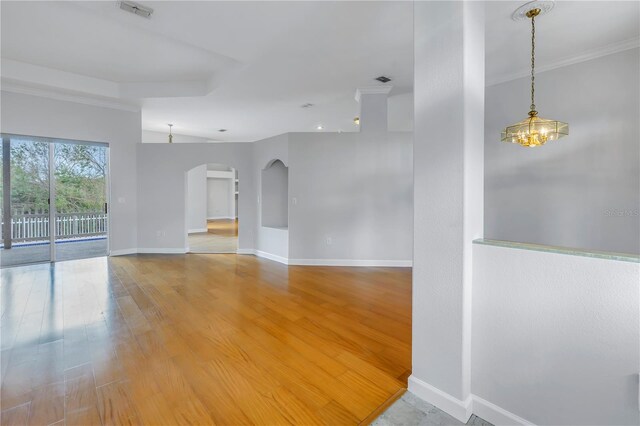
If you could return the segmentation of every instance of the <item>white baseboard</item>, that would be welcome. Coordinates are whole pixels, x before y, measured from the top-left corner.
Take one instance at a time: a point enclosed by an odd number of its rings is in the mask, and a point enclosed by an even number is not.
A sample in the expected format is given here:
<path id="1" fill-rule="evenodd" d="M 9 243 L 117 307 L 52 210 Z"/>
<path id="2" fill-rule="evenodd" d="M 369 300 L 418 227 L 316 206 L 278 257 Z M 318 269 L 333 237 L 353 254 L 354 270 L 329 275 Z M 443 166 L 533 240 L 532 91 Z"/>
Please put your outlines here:
<path id="1" fill-rule="evenodd" d="M 464 423 L 468 421 L 472 414 L 472 401 L 471 396 L 464 401 L 458 399 L 411 375 L 408 380 L 408 390 L 420 398 L 439 408 L 458 420 Z"/>
<path id="2" fill-rule="evenodd" d="M 506 425 L 515 425 L 532 426 L 532 423 L 498 406 L 477 396 L 472 395 L 473 401 L 473 414 L 497 426 Z"/>
<path id="3" fill-rule="evenodd" d="M 215 217 L 207 217 L 207 220 L 213 220 L 228 219 L 232 220 L 237 218 L 234 216 L 219 216 Z"/>
<path id="4" fill-rule="evenodd" d="M 259 257 L 265 258 L 271 260 L 287 265 L 289 264 L 289 259 L 284 257 L 258 250 L 255 250 L 255 255 Z"/>
<path id="5" fill-rule="evenodd" d="M 534 424 L 492 403 L 472 394 L 464 401 L 458 399 L 411 375 L 408 380 L 408 390 L 420 398 L 442 410 L 458 420 L 465 423 L 469 420 L 470 416 L 473 414 L 497 426 L 505 425 L 533 426 Z"/>
<path id="6" fill-rule="evenodd" d="M 110 251 L 110 256 L 115 256 L 128 255 L 135 254 L 138 252 L 136 248 L 131 248 L 127 249 L 111 250 Z"/>
<path id="7" fill-rule="evenodd" d="M 412 267 L 412 260 L 368 260 L 346 259 L 289 259 L 288 265 L 315 266 L 338 266 L 361 267 Z"/>
<path id="8" fill-rule="evenodd" d="M 189 229 L 188 231 L 189 235 L 191 233 L 203 233 L 208 231 L 208 229 L 206 228 L 197 228 L 195 229 Z"/>
<path id="9" fill-rule="evenodd" d="M 186 254 L 187 250 L 184 248 L 138 248 L 137 251 L 138 253 L 147 254 Z"/>
<path id="10" fill-rule="evenodd" d="M 240 255 L 255 255 L 255 250 L 253 249 L 241 248 L 243 249 L 238 248 L 240 249 L 237 249 L 236 253 Z"/>

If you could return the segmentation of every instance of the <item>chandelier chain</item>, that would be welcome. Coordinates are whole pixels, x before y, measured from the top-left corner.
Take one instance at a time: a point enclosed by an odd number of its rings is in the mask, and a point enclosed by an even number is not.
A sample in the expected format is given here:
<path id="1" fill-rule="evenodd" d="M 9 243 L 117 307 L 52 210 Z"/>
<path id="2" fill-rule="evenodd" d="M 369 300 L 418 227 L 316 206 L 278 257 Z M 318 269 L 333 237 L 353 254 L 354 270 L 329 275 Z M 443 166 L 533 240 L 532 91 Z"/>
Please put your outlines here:
<path id="1" fill-rule="evenodd" d="M 533 113 L 536 108 L 534 99 L 535 97 L 535 15 L 531 17 L 532 28 L 531 33 L 531 104 L 530 109 Z"/>

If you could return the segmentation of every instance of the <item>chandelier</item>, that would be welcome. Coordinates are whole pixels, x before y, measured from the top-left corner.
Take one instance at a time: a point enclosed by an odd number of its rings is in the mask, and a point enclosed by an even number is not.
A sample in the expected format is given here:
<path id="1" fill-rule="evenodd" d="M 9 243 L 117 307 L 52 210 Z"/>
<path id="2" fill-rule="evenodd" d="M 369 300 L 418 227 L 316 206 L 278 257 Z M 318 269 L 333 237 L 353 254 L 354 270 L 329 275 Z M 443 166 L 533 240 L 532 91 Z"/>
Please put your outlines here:
<path id="1" fill-rule="evenodd" d="M 550 141 L 556 140 L 569 134 L 568 123 L 550 119 L 545 119 L 538 116 L 535 103 L 535 18 L 542 13 L 545 13 L 552 9 L 554 3 L 551 1 L 533 1 L 524 5 L 513 14 L 513 19 L 516 20 L 527 18 L 531 19 L 531 101 L 530 110 L 527 118 L 515 124 L 508 126 L 502 131 L 501 140 L 504 142 L 516 143 L 524 147 L 534 147 L 541 146 Z"/>

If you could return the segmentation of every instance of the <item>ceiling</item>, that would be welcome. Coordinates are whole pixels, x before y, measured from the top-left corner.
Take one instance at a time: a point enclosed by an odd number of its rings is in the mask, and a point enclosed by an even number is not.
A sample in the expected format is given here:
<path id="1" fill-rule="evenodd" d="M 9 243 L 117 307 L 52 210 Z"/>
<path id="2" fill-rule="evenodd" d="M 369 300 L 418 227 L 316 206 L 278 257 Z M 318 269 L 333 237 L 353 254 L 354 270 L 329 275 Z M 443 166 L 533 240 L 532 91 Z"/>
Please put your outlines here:
<path id="1" fill-rule="evenodd" d="M 155 10 L 149 20 L 120 10 L 116 1 L 60 2 L 1 2 L 2 87 L 32 87 L 140 109 L 146 135 L 167 131 L 167 123 L 174 123 L 173 133 L 196 137 L 187 140 L 252 141 L 291 131 L 314 131 L 319 124 L 327 131 L 355 131 L 352 120 L 359 110 L 354 95 L 357 87 L 381 85 L 373 79 L 381 75 L 391 76 L 393 88 L 389 100 L 389 126 L 391 130 L 412 130 L 413 107 L 413 2 L 393 1 L 207 2 L 203 1 L 139 1 Z M 553 12 L 538 19 L 538 66 L 551 67 L 568 60 L 605 52 L 639 38 L 639 2 L 580 2 L 558 1 Z M 488 84 L 526 75 L 529 64 L 529 24 L 510 20 L 511 13 L 520 5 L 519 1 L 486 2 L 486 76 Z M 310 102 L 312 107 L 300 108 Z"/>

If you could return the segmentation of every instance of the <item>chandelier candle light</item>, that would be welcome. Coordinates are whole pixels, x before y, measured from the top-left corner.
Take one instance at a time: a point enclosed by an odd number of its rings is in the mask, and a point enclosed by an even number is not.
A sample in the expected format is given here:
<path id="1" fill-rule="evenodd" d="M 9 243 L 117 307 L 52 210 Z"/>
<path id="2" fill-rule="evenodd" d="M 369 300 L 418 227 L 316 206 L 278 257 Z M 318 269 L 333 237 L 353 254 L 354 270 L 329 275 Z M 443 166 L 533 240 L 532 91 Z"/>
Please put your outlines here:
<path id="1" fill-rule="evenodd" d="M 173 141 L 172 128 L 173 124 L 168 124 L 169 128 L 168 143 L 172 143 Z"/>
<path id="2" fill-rule="evenodd" d="M 554 1 L 541 1 L 537 0 L 528 3 L 519 8 L 512 16 L 514 20 L 519 20 L 527 18 L 531 19 L 531 101 L 529 117 L 522 121 L 507 127 L 502 131 L 501 140 L 504 142 L 516 143 L 524 147 L 534 147 L 541 146 L 549 141 L 556 140 L 569 134 L 569 129 L 568 124 L 560 121 L 538 117 L 535 104 L 535 18 L 542 13 L 546 13 L 553 8 Z"/>

